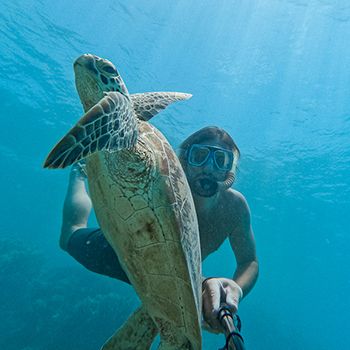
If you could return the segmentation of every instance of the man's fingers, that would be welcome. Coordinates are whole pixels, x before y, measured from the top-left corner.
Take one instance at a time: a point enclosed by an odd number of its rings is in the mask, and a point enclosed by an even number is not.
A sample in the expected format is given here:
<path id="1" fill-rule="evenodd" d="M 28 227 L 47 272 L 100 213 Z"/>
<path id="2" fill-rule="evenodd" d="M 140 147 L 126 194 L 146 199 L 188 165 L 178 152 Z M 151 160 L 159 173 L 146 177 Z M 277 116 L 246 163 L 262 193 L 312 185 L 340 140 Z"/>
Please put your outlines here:
<path id="1" fill-rule="evenodd" d="M 209 280 L 205 283 L 203 293 L 203 315 L 205 320 L 212 328 L 217 329 L 221 327 L 217 319 L 220 303 L 221 295 L 220 286 L 214 278 L 213 280 Z"/>
<path id="2" fill-rule="evenodd" d="M 240 287 L 236 282 L 232 281 L 225 286 L 225 300 L 228 307 L 231 311 L 231 312 L 235 313 L 237 312 L 239 303 L 243 295 L 242 289 Z"/>
<path id="3" fill-rule="evenodd" d="M 203 297 L 203 301 L 204 311 L 207 312 L 218 311 L 220 304 L 220 300 L 221 294 L 220 287 L 217 282 L 215 280 L 211 281 L 207 281 L 205 287 L 204 285 Z"/>
<path id="4" fill-rule="evenodd" d="M 203 314 L 204 320 L 208 323 L 212 330 L 218 332 L 222 331 L 222 327 L 218 318 L 219 309 L 222 303 L 226 305 L 233 314 L 237 312 L 239 303 L 243 295 L 242 289 L 235 281 L 224 278 L 212 278 L 206 280 L 203 284 Z"/>
<path id="5" fill-rule="evenodd" d="M 236 313 L 238 309 L 238 305 L 239 301 L 237 296 L 232 293 L 231 294 L 228 290 L 226 296 L 226 303 L 228 307 L 232 313 Z"/>

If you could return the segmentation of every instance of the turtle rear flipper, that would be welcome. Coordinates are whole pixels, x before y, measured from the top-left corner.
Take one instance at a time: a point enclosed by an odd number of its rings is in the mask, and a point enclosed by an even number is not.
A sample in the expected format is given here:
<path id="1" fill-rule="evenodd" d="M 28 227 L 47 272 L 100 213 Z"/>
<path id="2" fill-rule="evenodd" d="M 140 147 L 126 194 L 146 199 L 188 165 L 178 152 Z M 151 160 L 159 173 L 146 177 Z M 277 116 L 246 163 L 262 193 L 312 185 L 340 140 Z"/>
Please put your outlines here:
<path id="1" fill-rule="evenodd" d="M 149 315 L 148 311 L 141 305 L 124 323 L 115 333 L 112 337 L 110 337 L 100 350 L 105 350 L 128 349 L 139 350 L 150 349 L 155 338 L 158 332 L 158 330 L 155 324 L 152 319 Z"/>
<path id="2" fill-rule="evenodd" d="M 140 120 L 147 121 L 164 109 L 173 102 L 190 99 L 192 96 L 191 94 L 175 92 L 149 92 L 145 93 L 130 94 L 130 96 L 135 114 Z"/>
<path id="3" fill-rule="evenodd" d="M 47 157 L 44 164 L 44 168 L 64 168 L 98 151 L 107 150 L 119 150 L 132 147 L 137 142 L 137 122 L 131 107 L 130 100 L 118 92 L 107 92 L 103 98 L 85 114 L 78 122 L 58 143 L 51 151 Z"/>

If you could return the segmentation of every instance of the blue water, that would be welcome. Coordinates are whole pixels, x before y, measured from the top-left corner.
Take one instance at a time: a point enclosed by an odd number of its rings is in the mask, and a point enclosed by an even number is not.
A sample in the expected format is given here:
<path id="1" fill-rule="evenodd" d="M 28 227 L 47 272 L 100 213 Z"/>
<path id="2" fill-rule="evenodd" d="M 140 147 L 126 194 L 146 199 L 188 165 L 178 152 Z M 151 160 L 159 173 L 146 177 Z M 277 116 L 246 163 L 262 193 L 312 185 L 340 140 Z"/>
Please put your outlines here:
<path id="1" fill-rule="evenodd" d="M 350 6 L 347 0 L 317 0 L 135 1 L 87 1 L 2 0 L 0 4 L 0 165 L 0 205 L 1 210 L 0 233 L 0 315 L 0 349 L 9 350 L 73 349 L 96 350 L 139 303 L 131 287 L 85 270 L 58 248 L 62 204 L 66 189 L 68 172 L 42 170 L 42 163 L 50 148 L 83 113 L 74 85 L 72 62 L 83 53 L 94 53 L 115 63 L 131 92 L 168 90 L 193 93 L 191 100 L 171 107 L 152 121 L 168 138 L 174 147 L 192 132 L 203 126 L 216 124 L 230 132 L 243 153 L 236 188 L 245 195 L 250 205 L 261 270 L 257 285 L 240 307 L 247 350 L 320 350 L 349 349 L 350 273 L 348 216 L 350 212 Z M 205 275 L 231 276 L 235 267 L 230 245 L 226 244 L 204 263 Z M 216 349 L 223 344 L 223 337 L 204 333 L 204 349 Z"/>

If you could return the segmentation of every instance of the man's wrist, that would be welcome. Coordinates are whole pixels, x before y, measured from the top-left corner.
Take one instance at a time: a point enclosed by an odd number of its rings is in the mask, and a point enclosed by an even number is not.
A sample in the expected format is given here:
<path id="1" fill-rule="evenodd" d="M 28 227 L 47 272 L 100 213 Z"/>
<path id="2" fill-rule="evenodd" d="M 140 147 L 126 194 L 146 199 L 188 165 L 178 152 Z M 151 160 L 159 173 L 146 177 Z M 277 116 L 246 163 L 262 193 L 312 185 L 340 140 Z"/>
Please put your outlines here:
<path id="1" fill-rule="evenodd" d="M 236 281 L 232 279 L 232 281 L 234 284 L 234 285 L 238 291 L 239 293 L 239 299 L 240 301 L 243 297 L 243 291 L 242 289 Z"/>

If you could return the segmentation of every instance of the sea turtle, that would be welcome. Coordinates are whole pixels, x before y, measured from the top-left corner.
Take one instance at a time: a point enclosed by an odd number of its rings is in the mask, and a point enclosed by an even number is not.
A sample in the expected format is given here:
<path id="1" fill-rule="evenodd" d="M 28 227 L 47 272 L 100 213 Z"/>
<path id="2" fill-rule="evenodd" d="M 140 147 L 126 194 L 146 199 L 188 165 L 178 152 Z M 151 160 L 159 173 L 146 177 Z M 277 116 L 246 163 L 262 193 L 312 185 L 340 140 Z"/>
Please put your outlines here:
<path id="1" fill-rule="evenodd" d="M 76 86 L 86 113 L 78 122 L 58 143 L 49 154 L 43 166 L 47 168 L 64 168 L 82 159 L 86 159 L 86 168 L 90 193 L 98 221 L 107 239 L 116 252 L 129 278 L 147 311 L 157 326 L 161 336 L 160 349 L 201 349 L 201 263 L 198 226 L 193 200 L 184 172 L 173 150 L 163 135 L 147 121 L 161 110 L 174 101 L 189 99 L 192 95 L 180 93 L 147 93 L 130 95 L 118 71 L 111 62 L 93 55 L 88 54 L 80 57 L 74 63 Z"/>

